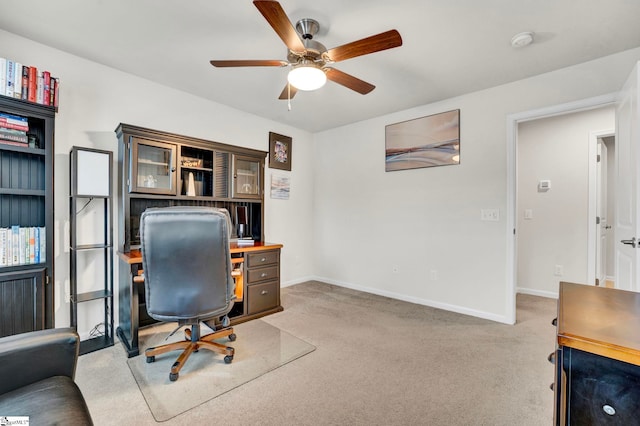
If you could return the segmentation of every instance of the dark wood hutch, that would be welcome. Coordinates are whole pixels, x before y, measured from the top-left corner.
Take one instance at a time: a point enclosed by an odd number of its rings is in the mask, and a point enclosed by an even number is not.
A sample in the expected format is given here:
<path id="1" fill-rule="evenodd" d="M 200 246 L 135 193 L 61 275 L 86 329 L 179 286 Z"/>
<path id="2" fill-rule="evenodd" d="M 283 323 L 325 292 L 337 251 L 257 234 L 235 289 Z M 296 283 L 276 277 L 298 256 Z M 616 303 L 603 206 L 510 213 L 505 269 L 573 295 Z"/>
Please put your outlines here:
<path id="1" fill-rule="evenodd" d="M 138 355 L 138 328 L 156 322 L 146 313 L 139 236 L 139 218 L 144 210 L 151 207 L 165 207 L 181 205 L 208 206 L 228 209 L 235 229 L 238 209 L 245 217 L 247 234 L 256 241 L 254 245 L 239 245 L 233 241 L 231 248 L 238 297 L 230 314 L 231 323 L 235 324 L 283 310 L 280 303 L 280 244 L 264 243 L 264 168 L 266 152 L 124 124 L 120 124 L 115 131 L 119 139 L 118 164 L 118 208 L 119 290 L 119 325 L 116 332 L 130 357 Z"/>

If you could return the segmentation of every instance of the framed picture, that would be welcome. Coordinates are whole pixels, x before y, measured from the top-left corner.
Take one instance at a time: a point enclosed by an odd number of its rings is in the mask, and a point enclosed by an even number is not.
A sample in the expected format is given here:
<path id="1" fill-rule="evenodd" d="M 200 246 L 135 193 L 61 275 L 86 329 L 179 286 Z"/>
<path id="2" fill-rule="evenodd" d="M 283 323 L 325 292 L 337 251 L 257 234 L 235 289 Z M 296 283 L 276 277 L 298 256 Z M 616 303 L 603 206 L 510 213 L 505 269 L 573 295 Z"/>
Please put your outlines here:
<path id="1" fill-rule="evenodd" d="M 269 167 L 273 169 L 278 169 L 291 171 L 292 147 L 292 138 L 287 136 L 281 135 L 273 132 L 269 132 Z"/>
<path id="2" fill-rule="evenodd" d="M 460 110 L 459 109 L 389 125 L 385 129 L 385 168 L 386 172 L 401 170 L 448 165 L 455 165 L 460 163 Z"/>
<path id="3" fill-rule="evenodd" d="M 289 199 L 290 187 L 290 178 L 287 176 L 283 176 L 272 174 L 271 179 L 271 189 L 270 193 L 272 199 L 281 199 L 285 200 Z"/>

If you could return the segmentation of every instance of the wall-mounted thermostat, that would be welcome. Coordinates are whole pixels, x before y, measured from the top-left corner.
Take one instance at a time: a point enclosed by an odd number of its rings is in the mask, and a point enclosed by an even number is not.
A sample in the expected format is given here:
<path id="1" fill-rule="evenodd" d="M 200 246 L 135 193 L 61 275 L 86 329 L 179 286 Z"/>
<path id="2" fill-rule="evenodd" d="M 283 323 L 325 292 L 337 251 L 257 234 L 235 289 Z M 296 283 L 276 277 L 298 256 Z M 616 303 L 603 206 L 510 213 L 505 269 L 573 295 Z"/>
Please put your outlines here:
<path id="1" fill-rule="evenodd" d="M 541 192 L 545 192 L 549 190 L 551 186 L 551 184 L 550 180 L 540 180 L 538 184 L 538 190 Z"/>

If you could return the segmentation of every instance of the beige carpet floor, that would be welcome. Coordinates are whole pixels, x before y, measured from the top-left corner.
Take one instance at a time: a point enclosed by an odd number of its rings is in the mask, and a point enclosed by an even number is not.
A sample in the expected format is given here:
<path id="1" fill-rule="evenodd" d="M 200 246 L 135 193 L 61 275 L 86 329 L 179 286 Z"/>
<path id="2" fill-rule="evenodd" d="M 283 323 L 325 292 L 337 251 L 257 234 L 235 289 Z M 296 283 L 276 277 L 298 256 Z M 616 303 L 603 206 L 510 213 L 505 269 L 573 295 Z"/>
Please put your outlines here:
<path id="1" fill-rule="evenodd" d="M 261 319 L 315 346 L 315 351 L 173 418 L 162 425 L 223 424 L 244 425 L 441 425 L 534 426 L 552 424 L 553 392 L 548 388 L 553 379 L 553 366 L 545 359 L 554 349 L 555 328 L 550 324 L 556 313 L 556 300 L 526 295 L 517 296 L 517 325 L 507 325 L 342 288 L 318 282 L 309 282 L 282 289 L 284 311 Z M 129 369 L 123 348 L 118 344 L 113 347 L 80 357 L 76 379 L 85 396 L 96 425 L 151 425 L 156 423 Z"/>

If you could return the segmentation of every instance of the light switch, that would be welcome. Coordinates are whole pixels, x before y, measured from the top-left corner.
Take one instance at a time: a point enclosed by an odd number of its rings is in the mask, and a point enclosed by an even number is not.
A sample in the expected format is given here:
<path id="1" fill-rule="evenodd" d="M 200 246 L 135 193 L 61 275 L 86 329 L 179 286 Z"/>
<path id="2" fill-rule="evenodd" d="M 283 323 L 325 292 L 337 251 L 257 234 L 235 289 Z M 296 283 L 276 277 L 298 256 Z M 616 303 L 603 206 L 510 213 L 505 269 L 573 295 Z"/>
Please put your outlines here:
<path id="1" fill-rule="evenodd" d="M 481 220 L 484 221 L 499 221 L 499 209 L 481 209 Z"/>
<path id="2" fill-rule="evenodd" d="M 528 220 L 532 220 L 533 218 L 533 214 L 532 209 L 525 209 L 524 212 L 524 219 Z"/>

